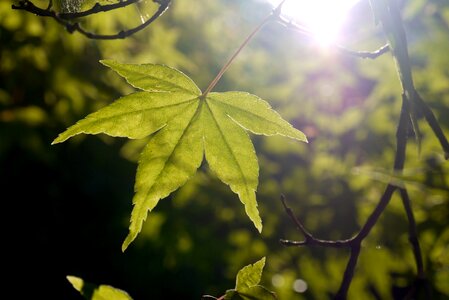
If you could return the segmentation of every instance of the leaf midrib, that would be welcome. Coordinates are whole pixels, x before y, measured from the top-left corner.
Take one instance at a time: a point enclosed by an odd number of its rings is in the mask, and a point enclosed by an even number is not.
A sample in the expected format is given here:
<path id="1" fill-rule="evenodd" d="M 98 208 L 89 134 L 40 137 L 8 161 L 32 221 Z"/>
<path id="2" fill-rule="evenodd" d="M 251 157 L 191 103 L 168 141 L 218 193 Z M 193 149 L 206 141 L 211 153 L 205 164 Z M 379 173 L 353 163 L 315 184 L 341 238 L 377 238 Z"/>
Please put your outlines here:
<path id="1" fill-rule="evenodd" d="M 232 152 L 232 147 L 231 147 L 226 139 L 226 137 L 223 132 L 219 125 L 219 124 L 212 110 L 209 106 L 206 100 L 206 105 L 212 117 L 216 124 L 220 134 L 225 142 L 226 147 L 227 147 L 232 155 L 232 157 L 234 161 L 238 167 L 238 169 L 242 177 L 245 184 L 245 188 L 247 192 L 249 192 L 248 188 L 248 184 L 247 180 L 239 163 L 233 151 Z"/>
<path id="2" fill-rule="evenodd" d="M 259 119 L 263 120 L 264 122 L 268 122 L 277 126 L 278 127 L 282 127 L 282 126 L 275 122 L 271 120 L 269 120 L 261 116 L 256 114 L 249 110 L 245 110 L 237 106 L 218 100 L 211 98 L 209 99 L 212 100 L 219 105 L 221 104 L 222 105 L 227 106 L 240 111 L 246 112 L 252 116 Z M 233 117 L 231 115 L 227 114 L 231 119 L 239 125 L 243 127 L 245 127 L 240 122 Z M 248 129 L 252 131 L 254 130 Z"/>
<path id="3" fill-rule="evenodd" d="M 167 83 L 178 88 L 179 89 L 187 92 L 196 96 L 198 96 L 199 95 L 195 92 L 198 92 L 198 88 L 197 87 L 193 81 L 190 82 L 193 83 L 193 86 L 196 87 L 197 91 L 193 91 L 172 82 L 155 76 L 140 72 L 141 71 L 137 71 L 134 73 L 141 75 L 140 77 L 137 77 L 136 81 L 144 79 L 146 77 L 148 77 L 156 81 Z M 173 92 L 174 91 L 169 91 L 158 89 L 148 89 L 140 87 L 137 87 L 144 90 L 145 90 L 169 92 Z M 126 80 L 127 82 L 133 86 L 137 86 L 135 84 L 131 83 L 128 79 L 128 78 L 123 75 L 122 75 Z"/>
<path id="4" fill-rule="evenodd" d="M 199 110 L 199 106 L 185 127 L 173 150 L 165 161 L 163 167 L 159 172 L 155 178 L 154 183 L 148 190 L 145 194 L 145 204 L 147 201 L 148 196 L 153 189 L 155 185 L 155 184 L 159 179 L 165 168 L 167 164 L 171 159 L 179 145 L 185 134 L 195 118 L 197 116 L 200 109 Z"/>
<path id="5" fill-rule="evenodd" d="M 191 99 L 181 102 L 164 106 L 155 107 L 137 110 L 129 111 L 112 115 L 107 117 L 100 118 L 96 118 L 91 122 L 94 123 L 110 119 L 118 117 L 124 116 L 135 113 L 140 112 L 147 112 L 153 110 L 168 108 L 173 107 L 184 104 L 188 104 L 189 102 L 193 102 L 198 99 L 197 98 Z"/>

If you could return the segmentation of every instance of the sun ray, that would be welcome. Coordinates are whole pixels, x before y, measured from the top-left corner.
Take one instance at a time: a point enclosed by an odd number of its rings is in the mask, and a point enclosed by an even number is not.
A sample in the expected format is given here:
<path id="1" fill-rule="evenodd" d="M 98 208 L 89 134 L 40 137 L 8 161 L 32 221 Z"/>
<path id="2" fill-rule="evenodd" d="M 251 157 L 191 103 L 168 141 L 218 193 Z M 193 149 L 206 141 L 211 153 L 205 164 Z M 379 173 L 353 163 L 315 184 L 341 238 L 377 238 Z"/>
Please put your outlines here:
<path id="1" fill-rule="evenodd" d="M 287 0 L 282 7 L 282 14 L 286 17 L 293 20 L 306 27 L 311 31 L 318 42 L 323 45 L 327 45 L 335 42 L 344 23 L 349 11 L 359 0 Z M 279 0 L 268 0 L 274 5 L 279 4 Z"/>

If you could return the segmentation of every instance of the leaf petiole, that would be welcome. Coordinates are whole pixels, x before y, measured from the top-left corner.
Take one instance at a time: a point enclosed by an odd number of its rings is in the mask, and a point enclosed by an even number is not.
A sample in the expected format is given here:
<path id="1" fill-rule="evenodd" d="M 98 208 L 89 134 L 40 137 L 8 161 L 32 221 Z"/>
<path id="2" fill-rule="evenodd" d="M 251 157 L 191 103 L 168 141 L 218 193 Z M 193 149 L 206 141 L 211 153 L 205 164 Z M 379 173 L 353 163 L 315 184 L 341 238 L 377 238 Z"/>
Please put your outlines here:
<path id="1" fill-rule="evenodd" d="M 206 98 L 207 96 L 212 90 L 216 85 L 221 78 L 228 69 L 235 59 L 239 54 L 246 46 L 261 28 L 271 20 L 278 17 L 280 13 L 283 4 L 284 4 L 285 0 L 283 0 L 272 12 L 272 13 L 265 18 L 261 22 L 246 38 L 243 42 L 234 53 L 223 66 L 219 72 L 206 89 L 201 96 L 201 98 Z"/>

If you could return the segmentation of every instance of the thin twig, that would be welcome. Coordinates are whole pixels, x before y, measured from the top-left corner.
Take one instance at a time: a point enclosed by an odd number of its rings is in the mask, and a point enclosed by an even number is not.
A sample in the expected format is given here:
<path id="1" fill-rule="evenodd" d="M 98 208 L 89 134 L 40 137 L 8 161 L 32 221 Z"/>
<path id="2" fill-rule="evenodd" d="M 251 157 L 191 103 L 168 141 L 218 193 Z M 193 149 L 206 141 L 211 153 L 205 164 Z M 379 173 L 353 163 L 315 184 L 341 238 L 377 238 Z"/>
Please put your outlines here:
<path id="1" fill-rule="evenodd" d="M 419 110 L 424 116 L 427 122 L 433 131 L 439 141 L 442 148 L 443 148 L 444 154 L 445 159 L 448 160 L 449 158 L 449 143 L 444 134 L 435 116 L 432 111 L 429 107 L 423 100 L 417 91 L 414 96 L 415 96 L 415 99 L 414 99 Z"/>
<path id="2" fill-rule="evenodd" d="M 283 0 L 273 11 L 273 12 L 264 19 L 262 21 L 246 38 L 233 54 L 223 66 L 220 70 L 216 76 L 210 83 L 202 95 L 202 98 L 205 98 L 212 90 L 216 85 L 221 78 L 228 69 L 235 59 L 239 54 L 262 27 L 267 23 L 274 18 L 277 18 L 280 14 L 282 6 L 286 0 Z"/>
<path id="3" fill-rule="evenodd" d="M 350 284 L 352 280 L 359 255 L 362 241 L 366 238 L 391 200 L 393 193 L 397 188 L 396 185 L 388 184 L 378 204 L 365 223 L 365 224 L 356 236 L 355 239 L 357 242 L 351 248 L 350 258 L 348 262 L 340 288 L 336 295 L 335 299 L 346 299 Z M 396 148 L 394 166 L 394 171 L 402 171 L 404 165 L 406 152 L 407 134 L 409 123 L 408 104 L 405 97 L 403 97 L 401 111 L 396 133 Z"/>
<path id="4" fill-rule="evenodd" d="M 333 47 L 343 54 L 365 59 L 375 59 L 384 54 L 390 51 L 390 46 L 387 44 L 372 52 L 368 51 L 357 51 L 349 49 L 341 45 L 337 44 L 331 44 L 332 48 Z M 289 20 L 279 15 L 276 20 L 287 28 L 308 37 L 313 37 L 314 33 L 310 29 L 305 26 L 299 24 Z"/>
<path id="5" fill-rule="evenodd" d="M 413 299 L 417 292 L 417 289 L 424 288 L 426 295 L 426 299 L 432 299 L 432 294 L 431 289 L 429 283 L 426 278 L 421 250 L 419 241 L 417 228 L 410 199 L 407 190 L 404 188 L 400 188 L 400 193 L 403 205 L 406 212 L 407 217 L 409 225 L 409 241 L 412 246 L 414 256 L 417 268 L 417 278 L 409 292 L 409 297 L 406 297 L 406 299 Z"/>
<path id="6" fill-rule="evenodd" d="M 101 12 L 105 12 L 125 7 L 138 2 L 142 0 L 123 0 L 116 3 L 104 5 L 97 3 L 90 9 L 84 11 L 78 12 L 64 12 L 58 13 L 58 16 L 63 19 L 67 20 L 80 18 L 84 17 Z"/>
<path id="7" fill-rule="evenodd" d="M 345 240 L 329 241 L 325 241 L 315 238 L 306 230 L 304 226 L 294 215 L 292 211 L 286 204 L 285 197 L 281 196 L 281 200 L 286 211 L 289 216 L 305 238 L 303 241 L 292 241 L 280 240 L 284 245 L 293 246 L 311 246 L 316 245 L 324 247 L 339 247 L 337 248 L 349 247 L 351 251 L 350 256 L 339 289 L 334 299 L 342 300 L 346 299 L 349 288 L 352 281 L 360 252 L 362 242 L 369 234 L 390 201 L 394 192 L 398 188 L 392 184 L 388 184 L 379 202 L 358 233 L 353 238 Z M 396 134 L 397 143 L 396 148 L 394 166 L 394 170 L 401 172 L 404 166 L 409 123 L 409 116 L 407 99 L 403 96 L 402 106 Z"/>
<path id="8" fill-rule="evenodd" d="M 417 228 L 411 205 L 410 199 L 407 191 L 404 187 L 399 189 L 404 209 L 405 209 L 409 225 L 409 241 L 412 246 L 417 268 L 417 272 L 418 278 L 422 279 L 426 277 L 425 276 L 422 256 L 418 237 Z"/>
<path id="9" fill-rule="evenodd" d="M 294 241 L 281 239 L 279 242 L 286 246 L 317 246 L 339 248 L 350 247 L 351 239 L 345 240 L 324 240 L 315 238 L 304 226 L 298 218 L 294 214 L 290 207 L 286 203 L 285 195 L 281 195 L 281 201 L 283 205 L 286 212 L 289 216 L 298 229 L 304 236 L 304 241 Z"/>
<path id="10" fill-rule="evenodd" d="M 384 54 L 390 51 L 390 47 L 387 43 L 385 45 L 376 50 L 371 52 L 367 51 L 355 51 L 347 48 L 340 45 L 333 45 L 342 53 L 348 55 L 353 56 L 364 59 L 375 59 Z"/>
<path id="11" fill-rule="evenodd" d="M 84 12 L 72 13 L 58 13 L 50 9 L 42 9 L 36 6 L 30 0 L 23 0 L 25 1 L 20 1 L 18 5 L 12 5 L 12 9 L 24 10 L 26 11 L 42 17 L 48 17 L 52 18 L 62 25 L 66 27 L 66 29 L 69 33 L 78 32 L 90 39 L 108 40 L 123 39 L 128 37 L 144 29 L 162 15 L 166 11 L 172 0 L 154 0 L 152 1 L 159 4 L 158 10 L 147 20 L 141 24 L 128 30 L 123 30 L 115 34 L 98 34 L 84 30 L 78 22 L 73 23 L 69 20 L 91 15 L 95 13 L 109 11 L 115 9 L 121 8 L 134 3 L 139 0 L 132 0 L 122 1 L 116 4 L 104 5 L 96 4 L 90 9 Z"/>
<path id="12" fill-rule="evenodd" d="M 288 29 L 299 33 L 308 37 L 313 37 L 313 32 L 307 27 L 297 23 L 291 20 L 286 19 L 286 18 L 279 14 L 276 19 L 278 22 L 279 23 L 284 26 Z"/>

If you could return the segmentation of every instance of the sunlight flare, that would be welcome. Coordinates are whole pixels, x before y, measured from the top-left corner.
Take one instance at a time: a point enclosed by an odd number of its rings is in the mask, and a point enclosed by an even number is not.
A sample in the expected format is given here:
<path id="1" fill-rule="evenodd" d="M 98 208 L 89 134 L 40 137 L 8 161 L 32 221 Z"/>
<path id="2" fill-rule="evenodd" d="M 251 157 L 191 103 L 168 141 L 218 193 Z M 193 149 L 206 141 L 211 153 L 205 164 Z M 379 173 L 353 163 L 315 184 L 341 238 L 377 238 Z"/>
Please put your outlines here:
<path id="1" fill-rule="evenodd" d="M 349 11 L 359 0 L 287 0 L 282 7 L 282 15 L 290 19 L 307 28 L 318 42 L 323 45 L 328 45 L 332 43 L 337 39 L 342 26 L 345 21 Z M 281 2 L 278 0 L 268 0 L 275 6 Z"/>

